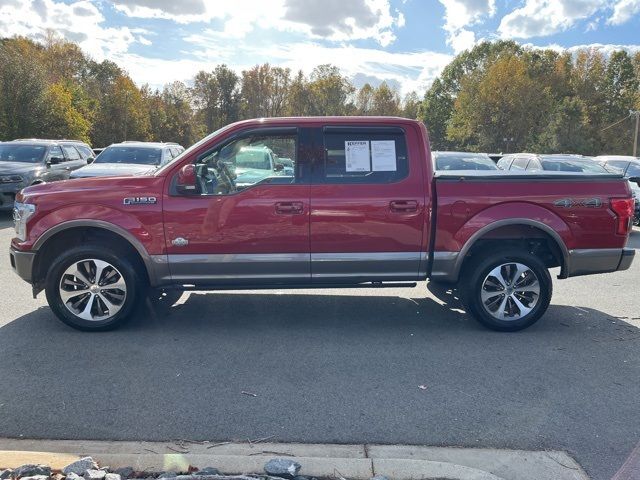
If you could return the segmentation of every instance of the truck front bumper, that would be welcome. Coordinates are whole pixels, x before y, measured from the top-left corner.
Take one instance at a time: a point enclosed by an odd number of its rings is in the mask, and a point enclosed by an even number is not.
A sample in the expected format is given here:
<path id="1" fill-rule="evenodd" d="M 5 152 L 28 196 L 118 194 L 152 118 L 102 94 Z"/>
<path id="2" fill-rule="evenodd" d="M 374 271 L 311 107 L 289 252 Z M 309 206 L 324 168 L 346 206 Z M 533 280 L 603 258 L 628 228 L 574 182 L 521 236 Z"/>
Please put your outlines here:
<path id="1" fill-rule="evenodd" d="M 610 272 L 626 270 L 630 268 L 635 254 L 635 250 L 630 248 L 616 248 L 612 249 L 580 249 L 569 251 L 568 272 L 568 277 Z"/>
<path id="2" fill-rule="evenodd" d="M 35 257 L 35 252 L 22 252 L 12 247 L 10 250 L 10 262 L 13 269 L 21 278 L 30 283 L 32 282 L 32 274 L 33 264 Z"/>

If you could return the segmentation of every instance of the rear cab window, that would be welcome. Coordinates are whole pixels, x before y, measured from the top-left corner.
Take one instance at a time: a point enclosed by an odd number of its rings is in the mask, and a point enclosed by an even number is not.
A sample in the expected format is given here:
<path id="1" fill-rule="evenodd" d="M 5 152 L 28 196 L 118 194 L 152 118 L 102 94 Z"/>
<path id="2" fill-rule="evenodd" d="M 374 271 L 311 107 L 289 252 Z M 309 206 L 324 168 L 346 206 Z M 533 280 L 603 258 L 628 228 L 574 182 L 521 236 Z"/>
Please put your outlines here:
<path id="1" fill-rule="evenodd" d="M 407 177 L 409 172 L 406 138 L 405 133 L 401 128 L 341 127 L 325 127 L 323 131 L 323 140 L 324 154 L 321 164 L 314 175 L 314 183 L 337 184 L 368 184 L 391 183 L 399 181 Z"/>

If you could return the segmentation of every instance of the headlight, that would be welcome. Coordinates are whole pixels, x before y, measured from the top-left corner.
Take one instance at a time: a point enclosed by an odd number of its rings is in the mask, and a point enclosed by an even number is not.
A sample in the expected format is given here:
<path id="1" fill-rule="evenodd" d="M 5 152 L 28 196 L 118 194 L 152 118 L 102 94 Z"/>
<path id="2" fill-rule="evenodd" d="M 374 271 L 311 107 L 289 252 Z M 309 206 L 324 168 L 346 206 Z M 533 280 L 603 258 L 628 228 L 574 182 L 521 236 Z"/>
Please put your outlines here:
<path id="1" fill-rule="evenodd" d="M 27 223 L 29 218 L 35 213 L 36 209 L 35 205 L 23 203 L 15 202 L 13 211 L 14 223 L 16 235 L 20 240 L 25 241 L 27 238 Z"/>
<path id="2" fill-rule="evenodd" d="M 19 175 L 3 175 L 5 176 L 0 176 L 0 183 L 20 183 L 24 181 L 23 177 Z"/>

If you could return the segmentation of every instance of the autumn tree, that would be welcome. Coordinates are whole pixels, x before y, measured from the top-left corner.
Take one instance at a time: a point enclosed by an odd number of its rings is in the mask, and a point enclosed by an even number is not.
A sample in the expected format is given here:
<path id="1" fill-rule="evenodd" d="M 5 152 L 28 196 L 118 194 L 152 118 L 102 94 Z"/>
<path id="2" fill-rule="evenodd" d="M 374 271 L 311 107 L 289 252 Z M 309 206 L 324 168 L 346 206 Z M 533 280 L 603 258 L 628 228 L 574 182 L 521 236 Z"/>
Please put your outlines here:
<path id="1" fill-rule="evenodd" d="M 534 143 L 537 134 L 543 126 L 549 110 L 550 103 L 548 91 L 528 75 L 526 62 L 515 56 L 504 56 L 492 63 L 485 72 L 477 72 L 462 79 L 460 91 L 455 101 L 453 114 L 447 130 L 448 138 L 466 148 L 476 151 L 499 151 L 504 149 L 503 137 L 513 139 L 512 144 L 514 149 L 519 151 Z"/>
<path id="2" fill-rule="evenodd" d="M 371 112 L 373 115 L 388 116 L 397 116 L 400 112 L 400 99 L 399 95 L 396 91 L 391 89 L 384 80 L 375 90 L 373 95 Z"/>
<path id="3" fill-rule="evenodd" d="M 342 75 L 340 71 L 336 66 L 326 64 L 316 67 L 312 72 L 309 87 L 313 115 L 345 115 L 351 113 L 355 110 L 355 106 L 350 102 L 351 97 L 355 90 L 350 81 Z"/>

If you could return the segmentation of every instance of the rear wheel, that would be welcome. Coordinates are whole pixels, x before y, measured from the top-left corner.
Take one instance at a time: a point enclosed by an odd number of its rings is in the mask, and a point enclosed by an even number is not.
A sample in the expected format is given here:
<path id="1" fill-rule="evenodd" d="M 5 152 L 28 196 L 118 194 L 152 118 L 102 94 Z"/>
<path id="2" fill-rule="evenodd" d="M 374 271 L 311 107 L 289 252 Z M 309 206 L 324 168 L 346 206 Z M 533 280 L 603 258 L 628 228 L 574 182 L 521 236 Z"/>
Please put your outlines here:
<path id="1" fill-rule="evenodd" d="M 45 289 L 48 302 L 52 310 L 61 321 L 74 328 L 87 331 L 109 330 L 117 327 L 128 320 L 144 289 L 143 285 L 138 279 L 134 266 L 134 262 L 125 255 L 110 251 L 102 245 L 75 247 L 55 260 L 48 270 Z"/>
<path id="2" fill-rule="evenodd" d="M 516 250 L 491 254 L 469 266 L 464 276 L 468 279 L 464 288 L 465 302 L 471 314 L 481 323 L 491 329 L 502 331 L 517 331 L 528 327 L 537 321 L 547 310 L 552 296 L 552 280 L 547 268 L 539 258 L 525 251 Z"/>

